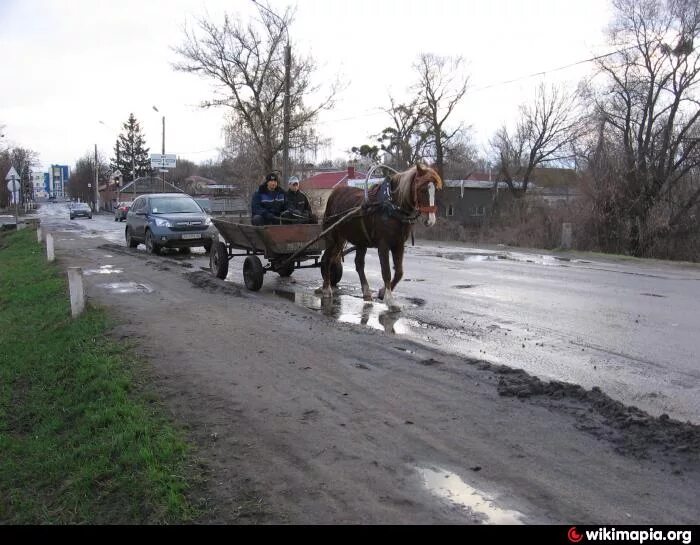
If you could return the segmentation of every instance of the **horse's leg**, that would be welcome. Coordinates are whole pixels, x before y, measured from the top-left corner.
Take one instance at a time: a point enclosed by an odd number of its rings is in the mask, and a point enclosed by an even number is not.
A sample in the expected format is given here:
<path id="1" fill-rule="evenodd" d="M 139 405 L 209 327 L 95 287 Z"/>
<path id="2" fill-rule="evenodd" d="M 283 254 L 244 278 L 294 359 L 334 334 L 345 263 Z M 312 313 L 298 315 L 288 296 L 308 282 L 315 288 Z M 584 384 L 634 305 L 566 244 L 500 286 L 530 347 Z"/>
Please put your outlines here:
<path id="1" fill-rule="evenodd" d="M 372 301 L 372 295 L 366 277 L 364 269 L 365 265 L 365 259 L 367 248 L 363 247 L 357 246 L 355 252 L 356 252 L 355 259 L 355 265 L 360 281 L 364 301 Z"/>
<path id="2" fill-rule="evenodd" d="M 386 303 L 390 310 L 398 310 L 400 309 L 394 301 L 391 289 L 391 268 L 389 260 L 389 246 L 383 244 L 378 247 L 378 251 L 384 285 L 379 292 L 379 297 Z"/>
<path id="3" fill-rule="evenodd" d="M 391 283 L 391 287 L 392 293 L 396 286 L 403 277 L 403 267 L 404 247 L 404 243 L 398 243 L 392 250 L 392 255 L 394 270 L 394 276 Z"/>
<path id="4" fill-rule="evenodd" d="M 339 260 L 342 249 L 342 245 L 334 236 L 322 256 L 321 263 L 321 272 L 323 280 L 322 288 L 318 291 L 322 292 L 324 298 L 328 298 L 332 297 L 331 280 L 331 267 L 334 262 Z"/>
<path id="5" fill-rule="evenodd" d="M 382 271 L 382 275 L 384 282 L 384 287 L 380 288 L 378 296 L 382 299 L 391 311 L 400 310 L 402 309 L 394 300 L 392 292 L 393 287 L 400 279 L 403 273 L 401 264 L 402 260 L 402 251 L 398 258 L 399 267 L 396 266 L 397 260 L 397 255 L 392 248 L 392 255 L 396 272 L 394 279 L 395 283 L 391 281 L 391 270 L 389 262 L 389 247 L 384 247 L 379 249 L 379 255 Z"/>

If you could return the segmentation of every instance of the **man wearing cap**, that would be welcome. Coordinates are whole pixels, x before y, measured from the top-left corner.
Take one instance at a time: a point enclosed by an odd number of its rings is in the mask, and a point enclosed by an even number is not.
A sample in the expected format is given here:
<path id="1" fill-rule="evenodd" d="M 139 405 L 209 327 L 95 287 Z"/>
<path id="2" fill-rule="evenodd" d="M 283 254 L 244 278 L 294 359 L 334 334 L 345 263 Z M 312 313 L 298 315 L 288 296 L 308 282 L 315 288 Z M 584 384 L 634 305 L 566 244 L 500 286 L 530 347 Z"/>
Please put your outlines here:
<path id="1" fill-rule="evenodd" d="M 299 190 L 299 182 L 297 178 L 293 178 L 286 196 L 285 208 L 282 214 L 283 220 L 287 223 L 317 223 L 306 195 Z"/>
<path id="2" fill-rule="evenodd" d="M 285 205 L 285 192 L 278 187 L 278 178 L 275 173 L 271 173 L 266 176 L 265 182 L 259 186 L 258 190 L 253 194 L 251 207 L 253 225 L 265 225 L 280 224 L 280 217 Z"/>

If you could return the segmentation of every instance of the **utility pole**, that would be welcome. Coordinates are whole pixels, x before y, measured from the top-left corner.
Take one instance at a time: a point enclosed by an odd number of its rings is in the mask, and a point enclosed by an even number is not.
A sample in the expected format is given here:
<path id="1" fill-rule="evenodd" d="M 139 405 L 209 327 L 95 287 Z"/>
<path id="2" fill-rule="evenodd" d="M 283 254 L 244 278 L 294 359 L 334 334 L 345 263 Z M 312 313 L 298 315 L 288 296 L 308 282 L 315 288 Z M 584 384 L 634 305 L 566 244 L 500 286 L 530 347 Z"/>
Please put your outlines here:
<path id="1" fill-rule="evenodd" d="M 285 47 L 285 55 L 284 59 L 285 65 L 285 84 L 284 107 L 283 149 L 283 165 L 282 178 L 285 185 L 288 183 L 289 171 L 289 144 L 290 122 L 290 102 L 291 70 L 291 45 L 286 21 L 274 12 L 256 0 L 251 1 L 259 7 L 266 11 L 278 20 L 281 24 L 286 34 L 287 39 L 287 43 Z"/>
<path id="2" fill-rule="evenodd" d="M 99 213 L 99 190 L 98 186 L 99 180 L 99 170 L 98 159 L 97 144 L 95 144 L 95 188 L 94 192 L 95 208 L 95 213 Z"/>
<path id="3" fill-rule="evenodd" d="M 163 114 L 162 119 L 162 154 L 164 157 L 165 153 L 165 117 Z M 163 167 L 162 172 L 162 189 L 164 193 L 166 189 L 165 184 L 165 170 Z"/>
<path id="4" fill-rule="evenodd" d="M 289 42 L 289 37 L 287 34 L 287 44 L 285 48 L 285 85 L 284 108 L 284 123 L 283 146 L 283 178 L 285 186 L 287 185 L 290 173 L 289 170 L 289 143 L 290 121 L 290 83 L 291 61 L 291 46 Z"/>

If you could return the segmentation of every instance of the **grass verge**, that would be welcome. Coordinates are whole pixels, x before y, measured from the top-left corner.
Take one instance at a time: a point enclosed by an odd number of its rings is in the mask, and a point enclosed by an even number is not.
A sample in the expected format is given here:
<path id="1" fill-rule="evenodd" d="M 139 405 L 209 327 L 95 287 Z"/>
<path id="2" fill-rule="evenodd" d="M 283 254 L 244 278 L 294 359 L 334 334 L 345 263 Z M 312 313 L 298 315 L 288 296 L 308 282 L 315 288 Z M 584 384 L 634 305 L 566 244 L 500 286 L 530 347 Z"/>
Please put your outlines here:
<path id="1" fill-rule="evenodd" d="M 139 381 L 145 368 L 131 352 L 104 335 L 111 326 L 103 310 L 89 307 L 79 319 L 71 319 L 65 276 L 54 266 L 46 263 L 33 229 L 0 235 L 0 524 L 149 524 L 191 522 L 196 513 L 186 498 L 190 452 L 181 434 L 168 422 L 155 399 Z"/>

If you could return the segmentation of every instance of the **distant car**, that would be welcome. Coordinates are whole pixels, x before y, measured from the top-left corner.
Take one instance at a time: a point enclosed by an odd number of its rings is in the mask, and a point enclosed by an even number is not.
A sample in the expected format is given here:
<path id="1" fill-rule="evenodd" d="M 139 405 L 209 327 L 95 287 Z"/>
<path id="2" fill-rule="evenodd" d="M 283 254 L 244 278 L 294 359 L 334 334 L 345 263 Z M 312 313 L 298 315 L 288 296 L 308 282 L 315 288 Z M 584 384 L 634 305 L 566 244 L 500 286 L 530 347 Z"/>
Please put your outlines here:
<path id="1" fill-rule="evenodd" d="M 72 220 L 78 217 L 87 217 L 88 219 L 92 219 L 92 210 L 87 203 L 72 203 L 69 208 L 70 219 Z"/>
<path id="2" fill-rule="evenodd" d="M 204 247 L 208 253 L 214 242 L 218 240 L 218 232 L 206 213 L 191 196 L 181 193 L 159 193 L 141 196 L 134 200 L 127 214 L 125 231 L 126 245 L 131 248 L 136 248 L 140 243 L 144 243 L 149 253 L 156 254 L 163 248 L 177 248 L 187 252 L 192 247 Z"/>
<path id="3" fill-rule="evenodd" d="M 122 221 L 126 220 L 127 214 L 132 204 L 132 201 L 127 201 L 123 202 L 120 202 L 115 210 L 115 216 L 114 221 Z"/>

